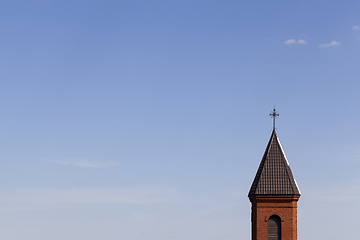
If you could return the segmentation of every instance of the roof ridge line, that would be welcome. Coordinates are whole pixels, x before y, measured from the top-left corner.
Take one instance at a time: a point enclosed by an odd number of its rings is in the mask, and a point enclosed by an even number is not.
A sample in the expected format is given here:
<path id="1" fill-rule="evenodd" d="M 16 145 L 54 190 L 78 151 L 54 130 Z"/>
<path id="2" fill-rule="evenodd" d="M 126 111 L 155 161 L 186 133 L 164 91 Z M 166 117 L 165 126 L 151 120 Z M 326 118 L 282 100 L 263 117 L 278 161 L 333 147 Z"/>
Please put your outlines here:
<path id="1" fill-rule="evenodd" d="M 286 168 L 286 172 L 289 178 L 294 180 L 295 184 L 295 186 L 293 186 L 293 184 L 290 180 L 290 183 L 294 191 L 298 190 L 300 194 L 301 194 L 300 190 L 297 184 L 296 180 L 293 175 L 291 170 L 290 165 L 288 161 L 285 153 L 283 149 L 279 139 L 278 138 L 276 134 L 277 141 L 280 147 L 281 152 L 284 157 L 284 158 L 286 161 L 287 166 Z"/>

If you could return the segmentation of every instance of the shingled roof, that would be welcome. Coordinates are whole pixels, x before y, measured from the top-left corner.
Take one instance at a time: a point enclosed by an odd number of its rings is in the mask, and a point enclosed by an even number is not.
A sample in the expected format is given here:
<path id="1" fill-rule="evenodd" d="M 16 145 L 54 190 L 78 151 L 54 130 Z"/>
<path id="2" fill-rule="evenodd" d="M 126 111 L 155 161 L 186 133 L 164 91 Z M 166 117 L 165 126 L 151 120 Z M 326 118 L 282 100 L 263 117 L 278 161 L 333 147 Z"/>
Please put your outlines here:
<path id="1" fill-rule="evenodd" d="M 296 195 L 300 196 L 300 192 L 289 165 L 278 138 L 275 130 L 273 130 L 272 134 L 263 157 L 256 175 L 250 190 L 248 196 L 269 195 Z"/>

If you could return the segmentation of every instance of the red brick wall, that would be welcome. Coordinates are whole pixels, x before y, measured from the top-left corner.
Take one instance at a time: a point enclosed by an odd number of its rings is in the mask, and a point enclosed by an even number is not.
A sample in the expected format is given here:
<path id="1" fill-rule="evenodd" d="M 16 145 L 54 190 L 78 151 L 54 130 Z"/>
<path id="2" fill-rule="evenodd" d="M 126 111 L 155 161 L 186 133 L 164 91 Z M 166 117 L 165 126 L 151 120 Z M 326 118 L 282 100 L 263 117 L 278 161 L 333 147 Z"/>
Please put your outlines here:
<path id="1" fill-rule="evenodd" d="M 252 240 L 268 240 L 268 222 L 269 218 L 273 215 L 278 215 L 281 219 L 281 240 L 297 240 L 297 201 L 299 200 L 299 196 L 251 196 L 250 200 L 252 204 L 252 212 L 251 216 L 252 226 Z"/>

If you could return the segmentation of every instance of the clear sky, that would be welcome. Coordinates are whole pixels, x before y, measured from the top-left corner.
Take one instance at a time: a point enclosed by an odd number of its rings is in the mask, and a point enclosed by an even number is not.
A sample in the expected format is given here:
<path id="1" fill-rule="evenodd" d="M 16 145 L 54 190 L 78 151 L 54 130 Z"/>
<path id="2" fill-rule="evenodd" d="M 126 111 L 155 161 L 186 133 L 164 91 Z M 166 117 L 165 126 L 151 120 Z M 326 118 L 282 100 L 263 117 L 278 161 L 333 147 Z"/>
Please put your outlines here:
<path id="1" fill-rule="evenodd" d="M 314 240 L 359 239 L 360 189 L 360 1 L 305 0 L 301 1 L 215 1 L 211 0 L 149 1 L 40 0 L 20 1 L 0 1 L 0 238 L 8 240 L 202 240 L 250 240 L 250 204 L 247 194 L 272 131 L 272 121 L 269 114 L 275 104 L 280 115 L 277 121 L 277 132 L 301 191 L 298 212 L 298 239 Z"/>

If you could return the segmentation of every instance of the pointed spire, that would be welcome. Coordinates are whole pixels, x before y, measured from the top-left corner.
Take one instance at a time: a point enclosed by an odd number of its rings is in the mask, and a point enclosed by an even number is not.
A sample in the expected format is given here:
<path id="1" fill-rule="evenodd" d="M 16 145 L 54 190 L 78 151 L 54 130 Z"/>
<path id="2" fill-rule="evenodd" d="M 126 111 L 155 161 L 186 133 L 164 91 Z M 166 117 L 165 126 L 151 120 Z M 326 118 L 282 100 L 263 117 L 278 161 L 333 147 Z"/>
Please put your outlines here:
<path id="1" fill-rule="evenodd" d="M 291 170 L 276 133 L 275 129 L 274 129 L 266 149 L 258 170 L 250 190 L 248 196 L 267 195 L 296 195 L 300 196 L 300 192 Z"/>

